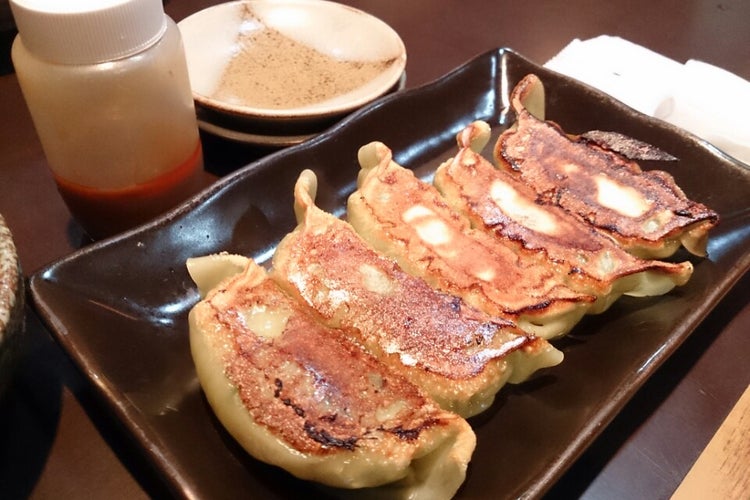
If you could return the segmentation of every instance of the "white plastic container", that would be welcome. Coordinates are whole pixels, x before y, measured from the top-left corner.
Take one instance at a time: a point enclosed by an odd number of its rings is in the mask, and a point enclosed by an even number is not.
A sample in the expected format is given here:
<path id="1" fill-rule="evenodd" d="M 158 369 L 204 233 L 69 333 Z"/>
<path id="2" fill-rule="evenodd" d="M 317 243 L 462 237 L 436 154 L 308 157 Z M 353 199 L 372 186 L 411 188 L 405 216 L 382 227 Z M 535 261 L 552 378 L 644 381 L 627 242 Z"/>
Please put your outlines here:
<path id="1" fill-rule="evenodd" d="M 92 237 L 97 238 L 113 234 L 143 222 L 171 208 L 197 190 L 202 163 L 202 152 L 181 36 L 176 24 L 165 15 L 161 0 L 11 0 L 11 6 L 19 33 L 12 47 L 12 57 L 19 82 L 59 190 L 75 218 Z"/>

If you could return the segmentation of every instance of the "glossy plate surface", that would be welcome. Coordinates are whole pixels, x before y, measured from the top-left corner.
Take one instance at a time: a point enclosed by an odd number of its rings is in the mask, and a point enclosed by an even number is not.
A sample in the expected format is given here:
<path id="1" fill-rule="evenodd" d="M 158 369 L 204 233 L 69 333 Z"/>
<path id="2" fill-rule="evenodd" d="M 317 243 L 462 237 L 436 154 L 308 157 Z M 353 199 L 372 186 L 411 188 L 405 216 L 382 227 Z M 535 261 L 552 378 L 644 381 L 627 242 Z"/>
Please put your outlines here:
<path id="1" fill-rule="evenodd" d="M 493 125 L 495 135 L 506 126 L 507 93 L 519 79 L 532 71 L 541 77 L 547 92 L 547 117 L 561 124 L 570 134 L 599 129 L 616 131 L 653 144 L 679 158 L 676 162 L 643 163 L 644 168 L 660 168 L 671 172 L 687 194 L 719 211 L 723 221 L 712 234 L 708 259 L 693 259 L 696 270 L 689 284 L 663 297 L 651 299 L 622 299 L 603 315 L 585 318 L 567 338 L 556 343 L 567 354 L 564 363 L 519 386 L 505 386 L 493 407 L 471 420 L 479 442 L 459 498 L 541 496 L 588 446 L 660 364 L 675 350 L 750 266 L 750 211 L 747 207 L 750 170 L 676 128 L 638 114 L 601 93 L 538 66 L 505 48 L 481 55 L 433 84 L 388 96 L 349 117 L 329 131 L 308 142 L 271 155 L 228 176 L 179 209 L 148 226 L 86 248 L 40 271 L 31 278 L 32 298 L 59 342 L 85 373 L 176 494 L 189 497 L 238 498 L 251 491 L 260 498 L 295 498 L 315 487 L 250 458 L 223 432 L 203 398 L 189 354 L 186 316 L 198 295 L 184 267 L 185 258 L 221 251 L 237 252 L 267 261 L 280 238 L 293 229 L 292 188 L 301 169 L 314 168 L 320 180 L 318 203 L 325 209 L 341 215 L 347 197 L 354 188 L 358 167 L 355 152 L 365 143 L 379 139 L 393 149 L 395 160 L 425 176 L 455 151 L 455 134 L 473 119 L 485 119 Z"/>

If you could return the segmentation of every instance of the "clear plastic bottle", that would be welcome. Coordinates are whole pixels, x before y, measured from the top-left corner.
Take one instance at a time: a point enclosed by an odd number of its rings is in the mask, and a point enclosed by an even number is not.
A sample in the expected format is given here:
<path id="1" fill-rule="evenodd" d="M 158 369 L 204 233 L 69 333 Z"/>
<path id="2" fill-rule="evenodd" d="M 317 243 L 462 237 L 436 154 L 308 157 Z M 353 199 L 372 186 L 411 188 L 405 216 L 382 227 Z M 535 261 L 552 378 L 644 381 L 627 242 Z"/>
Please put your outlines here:
<path id="1" fill-rule="evenodd" d="M 175 23 L 165 15 L 162 0 L 12 0 L 11 6 L 19 33 L 12 47 L 12 57 L 19 83 L 59 190 L 71 212 L 85 230 L 94 238 L 107 236 L 139 224 L 176 205 L 198 189 L 203 162 L 200 141 L 181 36 Z"/>

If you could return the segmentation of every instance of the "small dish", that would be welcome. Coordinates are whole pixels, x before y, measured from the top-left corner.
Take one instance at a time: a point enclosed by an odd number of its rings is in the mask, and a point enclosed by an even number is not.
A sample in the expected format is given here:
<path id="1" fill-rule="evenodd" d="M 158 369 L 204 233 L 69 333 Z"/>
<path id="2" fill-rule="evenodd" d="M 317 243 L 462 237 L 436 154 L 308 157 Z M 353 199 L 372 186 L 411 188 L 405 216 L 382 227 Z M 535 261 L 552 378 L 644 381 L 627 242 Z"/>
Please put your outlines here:
<path id="1" fill-rule="evenodd" d="M 310 120 L 304 123 L 297 123 L 277 122 L 265 124 L 261 124 L 251 119 L 246 119 L 241 116 L 221 113 L 196 103 L 196 113 L 200 129 L 210 134 L 235 142 L 243 143 L 272 148 L 280 148 L 287 147 L 301 143 L 317 135 L 340 121 L 341 117 L 322 117 L 317 120 Z M 406 72 L 403 72 L 397 83 L 388 91 L 385 95 L 404 89 L 406 80 Z"/>
<path id="2" fill-rule="evenodd" d="M 178 24 L 183 38 L 193 94 L 197 107 L 210 110 L 261 128 L 273 125 L 314 127 L 322 121 L 341 117 L 387 93 L 399 82 L 404 72 L 406 61 L 405 47 L 397 33 L 382 21 L 362 11 L 333 2 L 318 0 L 279 0 L 271 2 L 260 0 L 242 0 L 216 5 L 200 11 L 184 19 Z M 301 135 L 297 133 L 286 133 L 282 135 Z"/>

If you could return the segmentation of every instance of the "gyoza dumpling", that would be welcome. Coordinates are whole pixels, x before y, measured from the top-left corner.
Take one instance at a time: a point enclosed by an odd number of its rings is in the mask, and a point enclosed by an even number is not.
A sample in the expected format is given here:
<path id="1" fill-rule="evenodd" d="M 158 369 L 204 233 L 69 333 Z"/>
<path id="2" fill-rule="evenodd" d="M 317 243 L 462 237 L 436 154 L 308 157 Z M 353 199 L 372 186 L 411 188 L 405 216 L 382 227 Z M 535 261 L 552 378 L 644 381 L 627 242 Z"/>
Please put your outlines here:
<path id="1" fill-rule="evenodd" d="M 550 264 L 559 267 L 569 287 L 597 296 L 597 302 L 590 313 L 603 311 L 622 294 L 634 296 L 662 295 L 676 286 L 685 284 L 691 276 L 693 268 L 691 262 L 675 263 L 640 259 L 626 252 L 611 239 L 557 206 L 536 204 L 537 193 L 516 176 L 496 168 L 479 154 L 491 135 L 489 125 L 484 122 L 474 122 L 458 135 L 459 151 L 457 155 L 440 166 L 434 175 L 434 184 L 452 207 L 466 215 L 474 227 L 496 236 L 498 243 L 515 249 L 520 256 L 526 255 L 529 251 L 543 255 Z"/>
<path id="2" fill-rule="evenodd" d="M 209 403 L 221 423 L 246 451 L 261 461 L 284 468 L 297 477 L 339 488 L 363 488 L 360 497 L 449 499 L 462 484 L 475 444 L 475 435 L 466 420 L 441 409 L 418 388 L 392 371 L 349 339 L 343 332 L 320 325 L 306 306 L 295 301 L 266 276 L 266 272 L 251 260 L 236 256 L 220 255 L 188 260 L 187 266 L 205 297 L 190 312 L 190 343 L 198 377 Z"/>
<path id="3" fill-rule="evenodd" d="M 460 298 L 436 291 L 423 280 L 405 273 L 395 261 L 380 254 L 365 243 L 345 221 L 323 211 L 313 204 L 318 183 L 312 171 L 304 171 L 295 185 L 295 210 L 299 225 L 281 241 L 274 255 L 271 276 L 290 292 L 313 308 L 327 324 L 345 329 L 380 360 L 420 387 L 444 408 L 468 417 L 481 412 L 491 404 L 497 392 L 506 381 L 521 382 L 537 369 L 558 364 L 563 354 L 542 339 L 525 334 L 506 320 L 484 314 L 464 303 Z"/>
<path id="4" fill-rule="evenodd" d="M 448 293 L 462 297 L 469 304 L 489 314 L 511 318 L 524 330 L 547 339 L 566 334 L 591 306 L 595 298 L 588 294 L 578 292 L 565 285 L 555 267 L 532 252 L 522 259 L 512 250 L 498 244 L 493 236 L 471 228 L 469 222 L 447 204 L 435 187 L 416 178 L 412 171 L 397 165 L 392 159 L 391 151 L 382 143 L 372 142 L 359 150 L 360 171 L 357 190 L 348 199 L 348 219 L 359 234 L 377 249 L 396 259 L 406 271 L 422 277 L 432 285 Z"/>
<path id="5" fill-rule="evenodd" d="M 493 154 L 498 167 L 506 170 L 517 176 L 536 191 L 540 203 L 560 206 L 613 238 L 627 251 L 643 258 L 663 258 L 671 255 L 682 245 L 690 252 L 700 256 L 705 255 L 709 230 L 719 222 L 718 214 L 702 204 L 688 199 L 668 172 L 654 170 L 642 171 L 639 165 L 617 153 L 587 141 L 569 137 L 557 124 L 544 120 L 544 87 L 536 75 L 528 75 L 512 90 L 510 102 L 516 117 L 515 125 L 500 135 L 495 145 Z"/>

